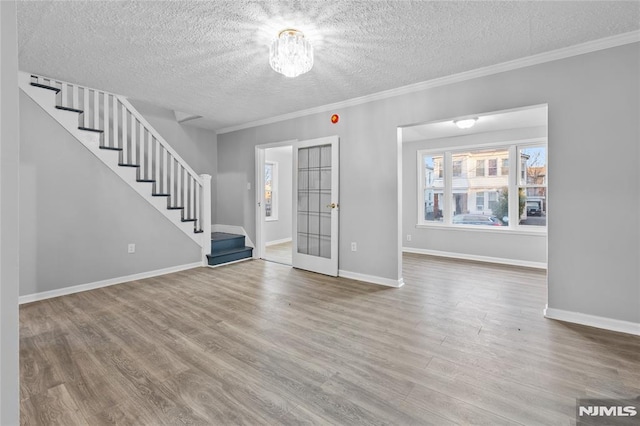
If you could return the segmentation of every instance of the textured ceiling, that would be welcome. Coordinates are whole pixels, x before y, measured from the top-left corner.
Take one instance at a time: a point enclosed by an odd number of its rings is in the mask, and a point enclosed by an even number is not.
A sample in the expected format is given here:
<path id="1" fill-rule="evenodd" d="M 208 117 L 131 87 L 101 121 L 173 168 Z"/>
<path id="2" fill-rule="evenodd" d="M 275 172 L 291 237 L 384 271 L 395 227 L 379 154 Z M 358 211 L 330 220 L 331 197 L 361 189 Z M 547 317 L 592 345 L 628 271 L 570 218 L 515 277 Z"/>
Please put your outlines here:
<path id="1" fill-rule="evenodd" d="M 232 1 L 122 2 L 42 2 L 20 1 L 18 6 L 19 50 L 20 69 L 102 89 L 186 113 L 205 116 L 211 128 L 222 128 L 340 101 L 635 30 L 640 29 L 640 2 L 524 1 L 489 2 L 467 1 L 255 1 L 236 0 Z M 268 64 L 268 45 L 278 31 L 291 26 L 303 31 L 315 47 L 315 66 L 310 72 L 295 79 L 289 79 L 272 71 Z"/>

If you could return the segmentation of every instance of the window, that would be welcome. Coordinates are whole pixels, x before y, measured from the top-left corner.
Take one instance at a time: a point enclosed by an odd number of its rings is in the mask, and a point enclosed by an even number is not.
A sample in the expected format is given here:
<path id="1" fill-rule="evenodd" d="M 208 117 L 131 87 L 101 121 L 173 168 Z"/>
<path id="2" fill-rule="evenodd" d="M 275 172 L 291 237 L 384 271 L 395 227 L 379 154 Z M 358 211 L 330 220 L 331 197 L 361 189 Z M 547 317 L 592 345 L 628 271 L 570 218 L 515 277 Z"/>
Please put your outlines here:
<path id="1" fill-rule="evenodd" d="M 531 226 L 546 226 L 546 199 L 547 173 L 546 146 L 531 146 L 524 148 L 520 148 L 518 152 L 521 159 L 521 170 L 518 190 L 520 195 L 520 224 Z"/>
<path id="2" fill-rule="evenodd" d="M 436 152 L 427 150 L 418 152 L 418 162 L 420 166 L 419 209 L 419 225 L 458 226 L 480 225 L 485 227 L 525 231 L 533 231 L 538 227 L 546 227 L 547 195 L 546 140 L 541 142 L 505 145 L 472 149 L 452 149 Z M 510 176 L 510 164 L 516 164 L 517 171 Z M 490 180 L 485 176 L 492 176 Z"/>
<path id="3" fill-rule="evenodd" d="M 506 176 L 508 176 L 509 172 L 509 159 L 507 158 L 503 159 L 502 160 L 501 175 Z"/>
<path id="4" fill-rule="evenodd" d="M 433 159 L 434 165 L 434 172 L 436 177 L 439 178 L 443 178 L 442 158 L 435 158 Z"/>
<path id="5" fill-rule="evenodd" d="M 491 176 L 497 176 L 497 159 L 489 159 L 488 162 L 488 175 Z"/>
<path id="6" fill-rule="evenodd" d="M 498 192 L 496 191 L 491 191 L 493 192 L 488 192 L 488 209 L 493 212 L 497 212 L 498 200 Z"/>
<path id="7" fill-rule="evenodd" d="M 278 220 L 277 189 L 277 174 L 278 170 L 276 162 L 266 161 L 265 164 L 265 171 L 264 184 L 265 182 L 264 195 L 265 220 L 270 221 Z"/>
<path id="8" fill-rule="evenodd" d="M 421 157 L 420 167 L 422 168 L 421 179 L 422 184 L 421 189 L 423 206 L 421 210 L 421 214 L 424 221 L 429 222 L 442 221 L 442 190 L 443 186 L 442 171 L 442 162 L 443 158 L 442 155 L 426 155 Z"/>
<path id="9" fill-rule="evenodd" d="M 480 192 L 476 193 L 476 210 L 483 212 L 484 210 L 484 192 Z"/>
<path id="10" fill-rule="evenodd" d="M 457 159 L 453 161 L 452 165 L 452 169 L 453 177 L 462 177 L 462 160 L 457 160 Z"/>

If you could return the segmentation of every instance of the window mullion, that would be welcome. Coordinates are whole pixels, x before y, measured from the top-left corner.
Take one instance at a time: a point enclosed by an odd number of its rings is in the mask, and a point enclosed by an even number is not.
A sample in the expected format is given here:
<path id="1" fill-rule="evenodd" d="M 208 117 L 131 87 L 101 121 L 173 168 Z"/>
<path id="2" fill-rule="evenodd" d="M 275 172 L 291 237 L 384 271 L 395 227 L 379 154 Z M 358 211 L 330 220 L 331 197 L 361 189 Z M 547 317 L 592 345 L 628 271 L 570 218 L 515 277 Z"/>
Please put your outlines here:
<path id="1" fill-rule="evenodd" d="M 443 165 L 444 167 L 444 188 L 443 193 L 444 197 L 444 213 L 443 217 L 444 223 L 448 225 L 452 224 L 452 211 L 453 201 L 452 182 L 453 178 L 452 161 L 452 153 L 448 151 L 444 153 Z"/>
<path id="2" fill-rule="evenodd" d="M 424 159 L 425 155 L 422 151 L 418 151 L 417 160 L 418 179 L 417 186 L 419 194 L 418 195 L 418 223 L 423 224 L 425 223 L 425 202 L 424 195 L 426 187 L 425 176 L 425 172 Z"/>
<path id="3" fill-rule="evenodd" d="M 519 199 L 518 178 L 520 171 L 520 162 L 518 156 L 518 149 L 516 145 L 511 145 L 508 150 L 509 160 L 508 193 L 508 202 L 509 206 L 508 213 L 509 220 L 508 224 L 509 228 L 513 229 L 517 227 L 519 222 Z"/>

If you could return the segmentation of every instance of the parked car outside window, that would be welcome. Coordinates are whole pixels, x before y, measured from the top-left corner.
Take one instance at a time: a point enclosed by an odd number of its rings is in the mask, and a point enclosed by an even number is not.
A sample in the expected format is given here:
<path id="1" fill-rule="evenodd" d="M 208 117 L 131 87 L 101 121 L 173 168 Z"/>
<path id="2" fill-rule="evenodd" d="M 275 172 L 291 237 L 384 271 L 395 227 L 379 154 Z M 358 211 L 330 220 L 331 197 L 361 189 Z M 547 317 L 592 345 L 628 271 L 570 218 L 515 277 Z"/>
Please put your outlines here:
<path id="1" fill-rule="evenodd" d="M 527 202 L 527 216 L 541 216 L 542 212 L 541 213 L 540 204 L 537 202 Z"/>

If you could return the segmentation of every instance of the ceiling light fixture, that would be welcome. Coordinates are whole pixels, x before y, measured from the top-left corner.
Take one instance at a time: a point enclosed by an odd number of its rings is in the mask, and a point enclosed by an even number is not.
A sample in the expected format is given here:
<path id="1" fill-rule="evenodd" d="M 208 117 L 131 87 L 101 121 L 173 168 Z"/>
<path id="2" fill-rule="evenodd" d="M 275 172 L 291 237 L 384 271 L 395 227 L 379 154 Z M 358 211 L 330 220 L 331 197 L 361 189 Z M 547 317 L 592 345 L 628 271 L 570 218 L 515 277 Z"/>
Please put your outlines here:
<path id="1" fill-rule="evenodd" d="M 478 117 L 475 117 L 471 118 L 458 120 L 454 120 L 453 123 L 460 129 L 468 129 L 474 126 L 478 119 Z"/>
<path id="2" fill-rule="evenodd" d="M 273 70 L 288 77 L 296 77 L 309 71 L 313 65 L 313 48 L 309 41 L 305 39 L 301 31 L 294 29 L 285 29 L 279 33 L 270 46 L 269 62 Z"/>

